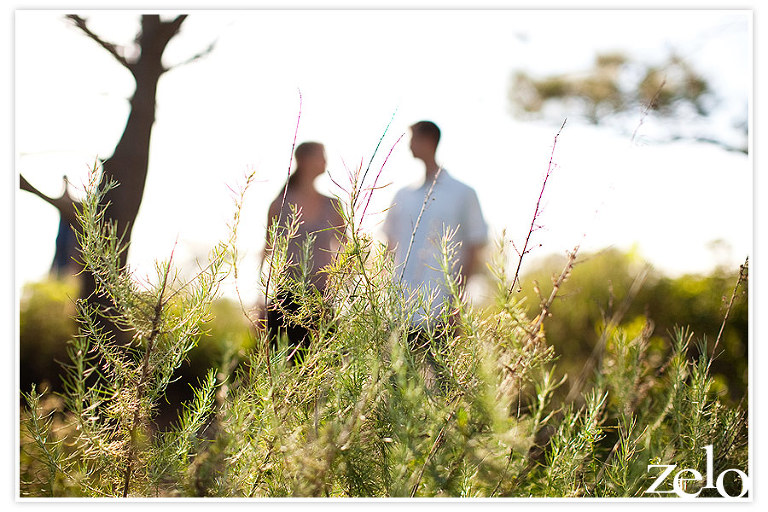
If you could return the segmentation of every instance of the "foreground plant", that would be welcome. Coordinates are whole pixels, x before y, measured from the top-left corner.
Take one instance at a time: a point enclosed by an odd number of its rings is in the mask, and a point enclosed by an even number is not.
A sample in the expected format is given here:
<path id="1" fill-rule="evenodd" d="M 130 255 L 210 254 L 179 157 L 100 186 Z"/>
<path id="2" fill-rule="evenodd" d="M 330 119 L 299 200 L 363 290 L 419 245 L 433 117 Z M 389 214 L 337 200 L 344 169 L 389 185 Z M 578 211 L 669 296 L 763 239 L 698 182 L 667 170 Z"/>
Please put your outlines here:
<path id="1" fill-rule="evenodd" d="M 286 272 L 289 264 L 307 268 L 311 238 L 305 241 L 304 261 L 287 261 L 287 246 L 301 219 L 296 211 L 285 230 L 271 230 L 270 293 L 288 290 L 301 307 L 286 316 L 311 330 L 311 346 L 297 363 L 284 342 L 271 351 L 264 327 L 254 321 L 255 349 L 214 400 L 215 374 L 209 373 L 174 429 L 162 434 L 151 431 L 152 416 L 168 382 L 192 345 L 223 273 L 226 244 L 219 246 L 194 283 L 174 287 L 169 263 L 158 266 L 158 284 L 141 292 L 125 270 L 116 267 L 118 244 L 114 226 L 103 226 L 97 206 L 100 192 L 91 187 L 82 211 L 84 260 L 115 307 L 110 318 L 135 334 L 130 346 L 118 345 L 95 321 L 100 313 L 80 304 L 81 335 L 72 342 L 63 418 L 47 415 L 39 393 L 28 394 L 22 490 L 26 495 L 274 497 L 285 496 L 471 497 L 658 496 L 647 492 L 657 475 L 648 472 L 649 464 L 701 469 L 711 446 L 716 474 L 735 467 L 746 473 L 748 458 L 746 415 L 741 408 L 728 409 L 717 399 L 709 372 L 711 356 L 703 337 L 696 360 L 687 355 L 694 334 L 680 329 L 673 346 L 662 352 L 649 350 L 652 321 L 639 326 L 609 322 L 600 338 L 601 350 L 591 363 L 595 371 L 577 382 L 572 400 L 556 401 L 555 353 L 546 340 L 546 323 L 562 283 L 576 270 L 577 250 L 573 251 L 532 320 L 514 291 L 519 275 L 507 272 L 509 246 L 499 243 L 490 267 L 496 296 L 485 307 L 470 305 L 460 284 L 450 277 L 456 249 L 448 232 L 441 242 L 443 270 L 453 297 L 442 308 L 442 326 L 429 332 L 423 348 L 409 342 L 409 313 L 428 305 L 430 296 L 403 297 L 387 251 L 358 228 L 368 192 L 360 172 L 351 175 L 349 197 L 345 202 L 346 240 L 335 263 L 325 269 L 330 281 L 323 296 L 306 284 L 301 272 Z M 723 484 L 730 496 L 738 496 L 742 482 L 733 477 Z M 702 483 L 686 482 L 683 489 L 694 493 Z M 206 435 L 200 434 L 207 420 L 212 424 Z"/>
<path id="2" fill-rule="evenodd" d="M 51 423 L 40 409 L 41 395 L 34 390 L 25 396 L 29 412 L 24 427 L 32 443 L 22 448 L 29 457 L 42 457 L 46 464 L 45 472 L 22 476 L 22 494 L 109 496 L 149 496 L 158 494 L 168 480 L 183 487 L 190 457 L 199 445 L 199 433 L 212 411 L 215 377 L 213 369 L 201 382 L 173 428 L 161 435 L 153 435 L 153 421 L 168 385 L 201 334 L 200 327 L 209 316 L 211 304 L 225 275 L 226 244 L 221 244 L 212 251 L 209 261 L 192 282 L 180 283 L 173 273 L 171 261 L 158 264 L 156 282 L 139 285 L 127 268 L 120 267 L 121 242 L 116 224 L 105 222 L 102 198 L 116 184 L 110 183 L 98 189 L 98 172 L 93 170 L 78 217 L 83 228 L 81 238 L 83 270 L 92 274 L 97 284 L 96 293 L 106 298 L 110 307 L 105 310 L 83 299 L 77 302 L 79 333 L 68 346 L 69 362 L 64 365 L 63 410 L 67 413 L 62 428 L 70 427 L 66 443 L 52 440 L 46 429 Z M 122 343 L 125 333 L 131 338 L 128 344 Z"/>

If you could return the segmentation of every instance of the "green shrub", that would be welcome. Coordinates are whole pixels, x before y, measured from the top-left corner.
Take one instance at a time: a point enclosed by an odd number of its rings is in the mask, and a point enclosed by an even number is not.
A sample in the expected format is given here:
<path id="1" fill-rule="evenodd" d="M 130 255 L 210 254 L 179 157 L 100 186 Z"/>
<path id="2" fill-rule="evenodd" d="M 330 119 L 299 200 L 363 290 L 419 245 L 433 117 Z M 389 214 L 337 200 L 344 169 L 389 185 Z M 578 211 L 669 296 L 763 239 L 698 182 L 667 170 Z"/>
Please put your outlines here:
<path id="1" fill-rule="evenodd" d="M 76 316 L 76 298 L 78 294 L 78 281 L 49 279 L 44 281 L 28 283 L 23 287 L 20 303 L 20 332 L 19 337 L 20 359 L 20 389 L 30 389 L 32 385 L 51 393 L 62 393 L 62 363 L 68 360 L 67 349 L 68 343 L 78 331 Z M 252 347 L 254 340 L 249 323 L 243 315 L 240 305 L 231 299 L 217 298 L 212 302 L 210 317 L 199 325 L 200 338 L 178 370 L 176 377 L 168 386 L 166 400 L 159 404 L 156 422 L 160 428 L 167 428 L 181 409 L 184 402 L 193 396 L 192 386 L 205 376 L 211 367 L 219 368 L 226 364 L 237 365 Z"/>
<path id="2" fill-rule="evenodd" d="M 66 280 L 49 279 L 27 284 L 23 287 L 20 299 L 19 338 L 20 383 L 23 389 L 29 389 L 34 383 L 39 388 L 60 391 L 61 387 L 59 376 L 61 362 L 66 361 L 67 355 L 66 349 L 67 343 L 77 331 L 74 301 L 78 294 L 78 288 L 76 280 Z"/>
<path id="3" fill-rule="evenodd" d="M 170 264 L 158 265 L 157 283 L 148 291 L 137 291 L 130 276 L 118 268 L 115 228 L 103 224 L 98 208 L 99 193 L 92 183 L 83 210 L 85 264 L 119 311 L 115 321 L 137 333 L 134 345 L 118 345 L 97 326 L 97 314 L 83 302 L 78 307 L 80 331 L 71 343 L 63 401 L 54 404 L 34 391 L 24 394 L 28 406 L 22 417 L 21 493 L 25 496 L 206 496 L 218 497 L 345 496 L 415 497 L 642 496 L 656 475 L 648 474 L 648 464 L 677 464 L 682 468 L 703 468 L 704 448 L 711 445 L 717 456 L 716 471 L 732 468 L 747 470 L 747 427 L 743 409 L 721 403 L 710 372 L 710 351 L 702 342 L 696 356 L 688 355 L 694 334 L 678 329 L 670 346 L 653 348 L 652 330 L 644 324 L 622 326 L 607 321 L 589 378 L 570 384 L 573 399 L 555 398 L 563 382 L 556 374 L 557 351 L 547 342 L 550 322 L 568 309 L 555 306 L 556 293 L 541 303 L 537 316 L 527 313 L 503 264 L 506 247 L 500 243 L 492 266 L 496 301 L 480 309 L 470 305 L 448 272 L 456 250 L 447 233 L 442 245 L 442 266 L 453 296 L 442 310 L 442 320 L 453 329 L 428 333 L 425 348 L 416 348 L 409 341 L 408 314 L 429 299 L 424 297 L 403 298 L 383 247 L 359 231 L 362 186 L 356 174 L 344 210 L 348 239 L 334 264 L 326 268 L 330 283 L 323 297 L 287 271 L 287 245 L 301 219 L 295 212 L 287 230 L 272 227 L 266 287 L 268 298 L 289 289 L 301 307 L 284 315 L 311 328 L 312 342 L 300 363 L 290 363 L 285 345 L 271 351 L 264 327 L 253 322 L 253 347 L 232 373 L 234 349 L 224 351 L 226 362 L 204 376 L 172 428 L 158 433 L 150 427 L 169 384 L 198 341 L 201 322 L 208 318 L 229 253 L 236 266 L 236 222 L 231 240 L 216 249 L 195 283 L 174 283 Z M 561 269 L 557 287 L 579 272 L 575 251 Z M 243 337 L 228 346 L 242 348 L 248 344 Z M 730 493 L 737 495 L 739 482 L 730 482 Z"/>
<path id="4" fill-rule="evenodd" d="M 546 325 L 547 339 L 560 357 L 558 366 L 561 374 L 578 375 L 585 361 L 589 358 L 609 319 L 619 311 L 626 300 L 627 304 L 619 321 L 623 328 L 633 332 L 642 328 L 649 318 L 652 322 L 653 332 L 649 340 L 649 357 L 660 358 L 673 346 L 676 329 L 687 326 L 699 336 L 705 336 L 712 342 L 716 339 L 735 283 L 739 278 L 739 273 L 718 269 L 710 275 L 687 275 L 671 278 L 651 270 L 645 275 L 646 263 L 631 252 L 608 249 L 597 253 L 582 255 L 572 276 L 564 285 Z M 748 380 L 748 313 L 747 286 L 745 281 L 731 310 L 711 370 L 717 390 L 733 406 L 746 395 Z M 564 257 L 552 256 L 542 260 L 523 276 L 521 290 L 530 314 L 535 314 L 542 295 L 547 297 L 552 290 L 551 279 L 564 265 Z M 641 274 L 645 276 L 642 287 L 629 294 L 632 283 Z M 698 348 L 694 345 L 689 352 L 692 358 L 699 357 Z"/>

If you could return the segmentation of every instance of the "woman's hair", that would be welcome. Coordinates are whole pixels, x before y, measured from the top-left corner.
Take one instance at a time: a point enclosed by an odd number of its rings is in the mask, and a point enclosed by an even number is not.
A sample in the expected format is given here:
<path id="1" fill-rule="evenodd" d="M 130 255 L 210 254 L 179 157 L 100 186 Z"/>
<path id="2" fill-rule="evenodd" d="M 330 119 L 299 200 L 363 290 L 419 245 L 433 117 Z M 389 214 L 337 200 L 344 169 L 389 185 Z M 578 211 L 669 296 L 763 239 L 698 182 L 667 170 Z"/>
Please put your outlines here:
<path id="1" fill-rule="evenodd" d="M 323 144 L 318 142 L 304 142 L 297 146 L 294 152 L 294 155 L 296 163 L 296 167 L 288 179 L 287 188 L 291 188 L 295 184 L 297 175 L 301 169 L 301 164 L 305 159 L 307 157 L 314 154 L 318 151 L 322 151 L 324 148 Z"/>

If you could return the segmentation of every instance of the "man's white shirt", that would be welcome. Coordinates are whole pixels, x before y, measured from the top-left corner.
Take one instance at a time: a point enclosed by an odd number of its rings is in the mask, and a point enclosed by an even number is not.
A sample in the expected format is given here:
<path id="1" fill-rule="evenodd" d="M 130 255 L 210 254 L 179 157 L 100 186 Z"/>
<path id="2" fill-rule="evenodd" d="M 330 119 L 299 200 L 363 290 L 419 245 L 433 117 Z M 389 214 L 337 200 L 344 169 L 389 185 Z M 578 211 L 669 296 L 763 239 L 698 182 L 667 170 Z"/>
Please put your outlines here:
<path id="1" fill-rule="evenodd" d="M 458 243 L 455 259 L 459 262 L 465 261 L 466 251 L 472 246 L 484 244 L 487 240 L 487 226 L 484 220 L 476 192 L 469 186 L 455 179 L 442 169 L 438 175 L 426 204 L 425 199 L 434 180 L 425 180 L 420 187 L 400 189 L 396 194 L 383 226 L 383 230 L 390 243 L 390 249 L 394 249 L 394 279 L 402 279 L 404 291 L 409 296 L 420 291 L 427 297 L 434 297 L 428 312 L 423 307 L 415 312 L 412 322 L 417 325 L 422 324 L 426 318 L 434 319 L 438 314 L 443 303 L 449 296 L 444 275 L 440 265 L 441 253 L 441 240 L 446 232 L 455 232 L 452 238 L 453 243 Z M 422 217 L 415 226 L 423 206 Z M 459 271 L 458 264 L 454 268 L 455 274 Z"/>

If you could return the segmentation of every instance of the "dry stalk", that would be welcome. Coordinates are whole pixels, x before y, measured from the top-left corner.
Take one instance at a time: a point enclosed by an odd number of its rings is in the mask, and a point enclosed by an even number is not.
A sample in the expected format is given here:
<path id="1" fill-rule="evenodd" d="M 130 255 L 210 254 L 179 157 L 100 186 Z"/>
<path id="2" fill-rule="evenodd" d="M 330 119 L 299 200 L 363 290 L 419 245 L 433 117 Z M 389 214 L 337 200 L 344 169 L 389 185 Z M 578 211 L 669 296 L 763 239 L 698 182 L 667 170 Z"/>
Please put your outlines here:
<path id="1" fill-rule="evenodd" d="M 740 266 L 739 275 L 728 304 L 719 332 L 712 350 L 712 352 L 707 365 L 706 373 L 710 372 L 709 371 L 712 360 L 716 357 L 716 349 L 721 339 L 730 313 L 736 297 L 738 289 L 742 282 L 747 278 L 749 260 L 748 256 L 744 264 Z"/>
<path id="2" fill-rule="evenodd" d="M 532 250 L 528 248 L 532 235 L 537 229 L 536 223 L 541 213 L 541 203 L 547 183 L 553 171 L 554 155 L 558 139 L 567 121 L 566 118 L 555 136 L 550 156 L 548 167 L 542 185 L 528 232 L 521 252 L 517 250 L 516 246 L 515 249 L 519 257 L 517 267 L 509 291 L 510 295 L 519 281 L 519 275 L 521 268 L 523 257 Z"/>
<path id="3" fill-rule="evenodd" d="M 526 343 L 527 346 L 534 342 L 538 337 L 538 334 L 542 327 L 545 318 L 551 316 L 551 307 L 561 287 L 570 276 L 572 270 L 575 264 L 576 257 L 580 246 L 576 245 L 572 251 L 568 253 L 568 259 L 563 269 L 558 277 L 553 282 L 553 288 L 547 300 L 541 306 L 541 310 L 532 328 L 529 332 L 529 337 Z"/>
<path id="4" fill-rule="evenodd" d="M 149 375 L 149 367 L 150 357 L 154 348 L 157 338 L 160 333 L 161 322 L 164 305 L 163 299 L 166 289 L 175 247 L 172 251 L 170 259 L 165 268 L 162 284 L 157 302 L 154 308 L 154 314 L 152 320 L 152 326 L 150 334 L 147 340 L 147 347 L 143 358 L 140 378 L 137 384 L 135 409 L 131 425 L 128 430 L 129 438 L 129 447 L 127 465 L 124 473 L 123 494 L 124 499 L 128 494 L 133 467 L 133 460 L 136 454 L 137 447 L 135 439 L 137 430 L 141 419 L 141 401 L 143 398 Z"/>
<path id="5" fill-rule="evenodd" d="M 654 95 L 646 106 L 638 123 L 630 139 L 630 143 L 633 143 L 639 130 L 643 124 L 651 109 L 654 108 L 656 102 L 660 94 L 662 89 L 666 83 L 666 79 L 665 77 L 657 90 Z"/>
<path id="6" fill-rule="evenodd" d="M 412 231 L 408 247 L 400 275 L 400 280 L 402 283 L 404 272 L 408 262 L 418 226 L 425 210 L 432 193 L 437 180 L 441 173 L 442 173 L 443 167 L 439 165 L 438 169 L 426 194 Z"/>
<path id="7" fill-rule="evenodd" d="M 293 162 L 293 157 L 296 145 L 298 130 L 301 118 L 303 100 L 301 92 L 299 89 L 299 110 L 290 155 L 286 181 L 284 187 L 281 202 L 281 206 L 278 214 L 277 225 L 279 227 L 282 220 L 282 214 L 286 197 L 291 173 L 291 169 Z M 267 369 L 270 381 L 274 385 L 271 368 L 270 349 L 269 342 L 267 339 L 264 348 Z M 274 265 L 270 264 L 266 281 L 264 294 L 265 298 L 265 307 L 269 291 Z"/>
<path id="8" fill-rule="evenodd" d="M 553 289 L 547 300 L 542 302 L 540 314 L 536 318 L 531 328 L 525 328 L 526 334 L 524 348 L 526 349 L 542 338 L 543 325 L 544 319 L 550 316 L 551 307 L 559 292 L 562 286 L 569 277 L 575 264 L 579 246 L 575 246 L 573 251 L 568 253 L 568 259 L 563 269 L 558 277 L 553 279 Z M 515 376 L 519 367 L 522 363 L 524 356 L 522 353 L 513 364 L 503 364 L 503 367 L 510 373 L 510 377 Z"/>

